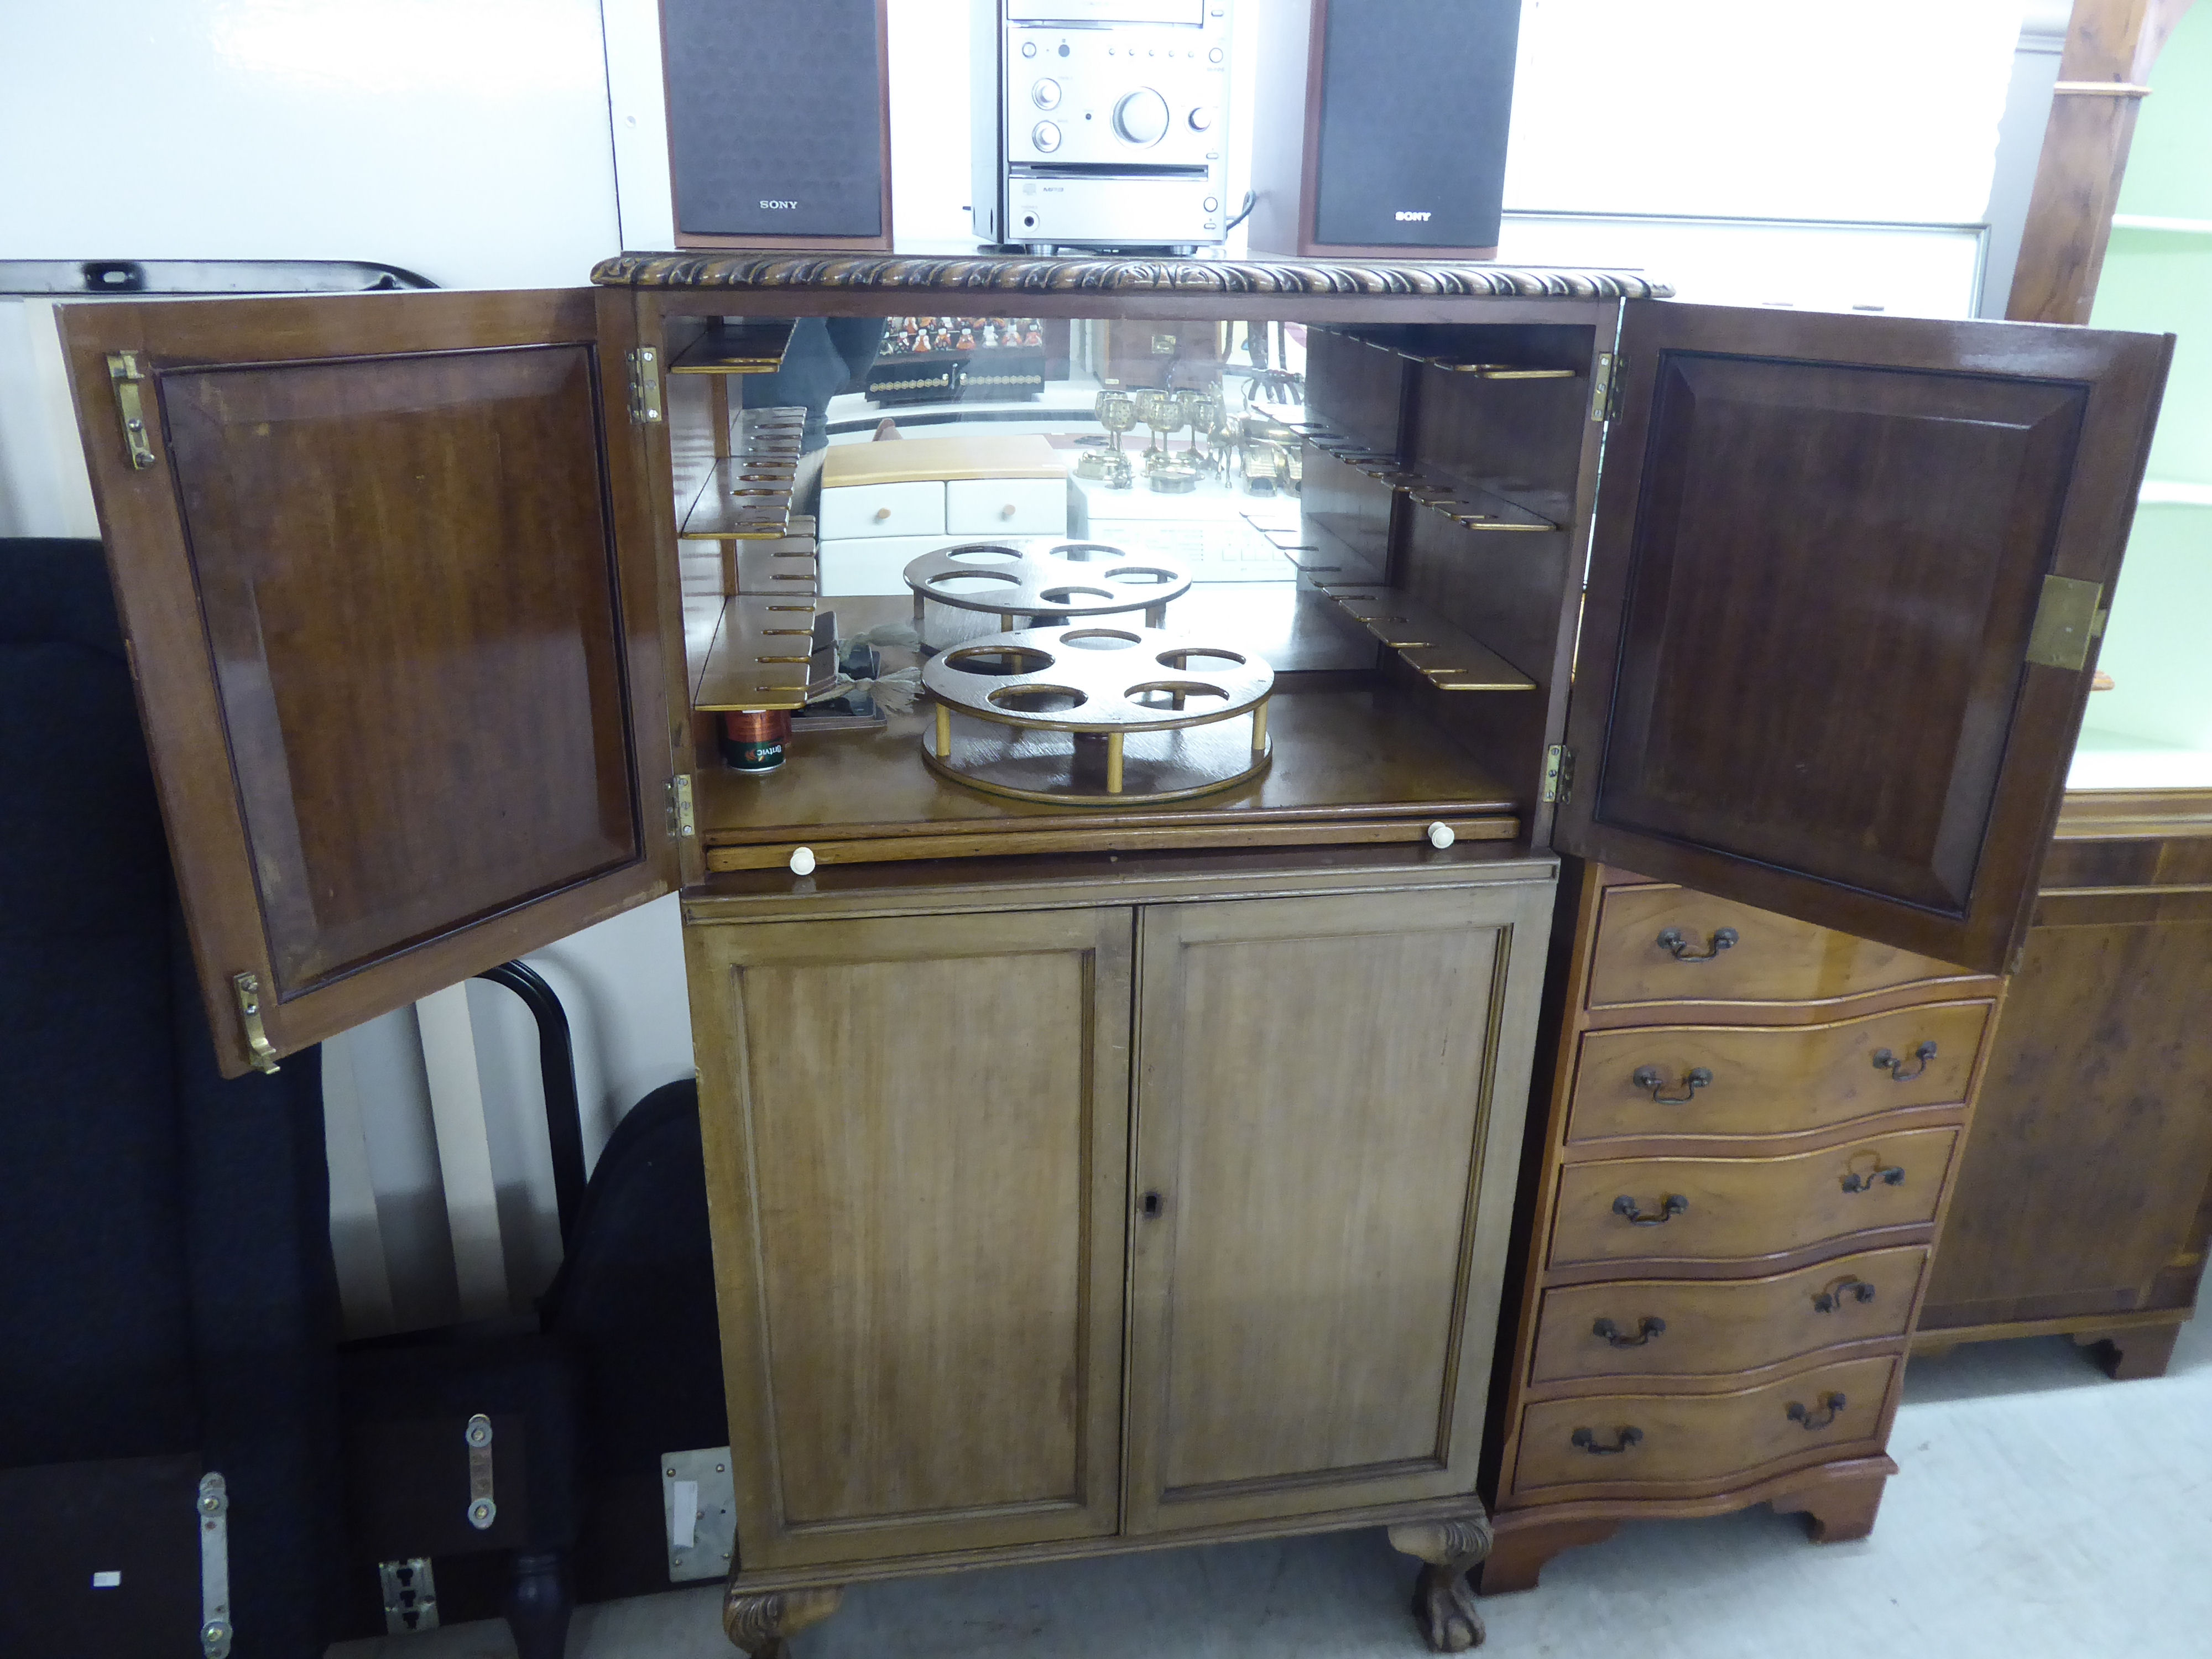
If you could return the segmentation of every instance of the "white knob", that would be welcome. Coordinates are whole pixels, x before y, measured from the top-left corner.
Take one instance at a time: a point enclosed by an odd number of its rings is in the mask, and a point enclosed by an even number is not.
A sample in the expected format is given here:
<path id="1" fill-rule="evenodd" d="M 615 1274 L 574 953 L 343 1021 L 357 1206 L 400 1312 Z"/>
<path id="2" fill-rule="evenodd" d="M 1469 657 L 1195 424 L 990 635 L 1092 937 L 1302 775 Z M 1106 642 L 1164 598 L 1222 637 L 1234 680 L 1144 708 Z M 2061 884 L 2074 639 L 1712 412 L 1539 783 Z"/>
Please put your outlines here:
<path id="1" fill-rule="evenodd" d="M 1456 840 L 1455 833 L 1449 824 L 1440 821 L 1431 823 L 1425 836 L 1431 847 L 1441 850 L 1451 847 Z"/>
<path id="2" fill-rule="evenodd" d="M 788 866 L 793 874 L 803 877 L 811 875 L 817 867 L 816 855 L 810 848 L 802 846 L 794 849 L 788 860 Z"/>
<path id="3" fill-rule="evenodd" d="M 1050 78 L 1038 80 L 1033 87 L 1031 94 L 1033 101 L 1039 109 L 1048 111 L 1056 108 L 1061 100 L 1061 88 L 1059 82 Z"/>
<path id="4" fill-rule="evenodd" d="M 1114 117 L 1115 127 L 1121 138 L 1132 144 L 1144 148 L 1156 143 L 1166 134 L 1170 122 L 1170 111 L 1164 100 L 1158 92 L 1148 88 L 1125 95 L 1117 104 Z"/>
<path id="5" fill-rule="evenodd" d="M 1038 151 L 1047 153 L 1056 151 L 1061 142 L 1061 131 L 1054 123 L 1040 121 L 1033 131 L 1033 143 Z"/>
<path id="6" fill-rule="evenodd" d="M 887 520 L 891 515 L 891 509 L 886 507 L 878 508 L 874 515 L 875 519 L 878 521 Z"/>
<path id="7" fill-rule="evenodd" d="M 1192 109 L 1188 118 L 1188 125 L 1194 131 L 1204 132 L 1212 127 L 1215 118 L 1213 111 L 1210 108 L 1202 106 Z"/>
<path id="8" fill-rule="evenodd" d="M 1004 519 L 1010 519 L 1017 514 L 1017 506 L 1012 503 L 1002 506 L 1000 515 Z"/>

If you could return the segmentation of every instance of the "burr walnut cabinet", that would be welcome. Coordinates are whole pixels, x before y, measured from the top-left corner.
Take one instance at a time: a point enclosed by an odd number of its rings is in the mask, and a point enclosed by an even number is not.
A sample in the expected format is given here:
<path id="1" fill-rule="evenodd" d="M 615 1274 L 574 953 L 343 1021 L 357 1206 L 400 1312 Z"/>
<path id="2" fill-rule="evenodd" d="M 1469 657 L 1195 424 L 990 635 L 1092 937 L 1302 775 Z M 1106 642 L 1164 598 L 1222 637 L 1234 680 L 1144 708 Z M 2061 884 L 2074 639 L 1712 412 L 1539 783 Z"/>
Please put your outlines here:
<path id="1" fill-rule="evenodd" d="M 699 255 L 623 255 L 582 289 L 65 307 L 63 337 L 206 1005 L 226 1066 L 258 1066 L 654 895 L 683 892 L 740 1516 L 726 1623 L 748 1651 L 774 1652 L 855 1579 L 1054 1555 L 1376 1523 L 1422 1562 L 1414 1611 L 1439 1648 L 1480 1639 L 1467 1573 L 1490 1546 L 1478 1468 L 1486 1413 L 1513 1436 L 1499 1501 L 1565 1517 L 1584 1493 L 1664 1492 L 1710 1508 L 1877 1473 L 1896 1375 L 1994 994 L 2033 905 L 2171 342 L 2074 329 L 1685 307 L 1637 276 L 1479 266 Z M 876 428 L 854 392 L 782 411 L 758 386 L 796 386 L 818 331 L 923 310 L 1068 322 L 1101 391 L 1114 379 L 1104 325 L 1139 329 L 1168 383 L 1246 398 L 1241 436 L 1170 457 L 1190 514 L 1070 487 L 1102 518 L 1183 538 L 1196 580 L 1167 620 L 1273 666 L 1265 766 L 1226 790 L 1121 807 L 979 794 L 928 765 L 932 711 L 799 737 L 781 772 L 745 776 L 716 759 L 720 715 L 804 704 L 812 625 L 838 575 L 792 492 L 803 424 L 840 442 Z M 1524 1369 L 1492 1384 L 1529 1079 L 1583 1054 L 1589 1081 L 1544 1094 Z M 898 421 L 1106 442 L 1079 401 L 898 411 Z M 1555 851 L 1644 872 L 1571 896 L 1556 946 Z M 902 620 L 907 596 L 842 590 L 841 628 Z M 1728 982 L 1750 960 L 1791 987 L 1747 1012 Z M 1700 966 L 1655 939 L 1742 939 Z M 1598 890 L 1621 920 L 1577 927 Z"/>

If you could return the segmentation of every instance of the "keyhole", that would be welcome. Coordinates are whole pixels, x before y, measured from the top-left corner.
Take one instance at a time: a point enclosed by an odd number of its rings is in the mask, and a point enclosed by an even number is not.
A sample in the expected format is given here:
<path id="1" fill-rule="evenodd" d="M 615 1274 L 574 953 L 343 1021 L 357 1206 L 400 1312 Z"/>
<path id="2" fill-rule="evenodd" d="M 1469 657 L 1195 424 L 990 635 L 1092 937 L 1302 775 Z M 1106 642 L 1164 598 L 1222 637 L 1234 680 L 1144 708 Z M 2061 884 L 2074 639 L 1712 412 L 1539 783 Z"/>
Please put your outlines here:
<path id="1" fill-rule="evenodd" d="M 1140 1206 L 1142 1215 L 1147 1219 L 1157 1218 L 1164 1212 L 1164 1200 L 1161 1194 L 1156 1191 L 1145 1193 L 1142 1198 Z"/>

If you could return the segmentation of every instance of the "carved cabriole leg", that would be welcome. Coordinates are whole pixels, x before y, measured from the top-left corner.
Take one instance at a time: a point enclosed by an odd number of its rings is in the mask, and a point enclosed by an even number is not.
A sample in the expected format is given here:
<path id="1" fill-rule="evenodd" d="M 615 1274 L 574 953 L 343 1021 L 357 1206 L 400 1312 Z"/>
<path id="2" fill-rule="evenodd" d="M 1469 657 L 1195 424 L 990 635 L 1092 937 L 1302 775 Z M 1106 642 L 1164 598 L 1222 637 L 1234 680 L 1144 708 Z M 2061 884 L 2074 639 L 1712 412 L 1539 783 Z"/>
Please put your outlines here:
<path id="1" fill-rule="evenodd" d="M 754 1659 L 788 1659 L 787 1638 L 828 1619 L 838 1609 L 843 1592 L 842 1585 L 760 1592 L 744 1592 L 732 1584 L 727 1592 L 723 1610 L 723 1626 L 730 1641 Z"/>
<path id="2" fill-rule="evenodd" d="M 1802 1513 L 1807 1518 L 1808 1534 L 1816 1545 L 1865 1539 L 1873 1529 L 1887 1475 L 1876 1474 L 1848 1480 L 1832 1480 L 1771 1499 L 1771 1506 L 1777 1514 Z"/>
<path id="3" fill-rule="evenodd" d="M 1388 1536 L 1392 1547 L 1424 1562 L 1413 1596 L 1412 1613 L 1431 1649 L 1438 1652 L 1462 1652 L 1480 1644 L 1486 1634 L 1468 1574 L 1483 1562 L 1492 1548 L 1492 1532 L 1486 1516 L 1479 1509 L 1472 1515 L 1435 1522 L 1390 1527 Z"/>

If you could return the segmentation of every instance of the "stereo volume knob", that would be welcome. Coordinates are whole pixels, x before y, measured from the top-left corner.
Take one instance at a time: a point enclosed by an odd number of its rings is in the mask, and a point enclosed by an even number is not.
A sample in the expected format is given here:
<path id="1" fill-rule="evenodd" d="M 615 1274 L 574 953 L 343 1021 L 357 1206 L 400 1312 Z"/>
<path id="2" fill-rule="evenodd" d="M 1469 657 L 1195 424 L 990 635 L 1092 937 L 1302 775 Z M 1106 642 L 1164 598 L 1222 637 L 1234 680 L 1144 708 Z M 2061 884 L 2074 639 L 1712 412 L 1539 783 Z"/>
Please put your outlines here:
<path id="1" fill-rule="evenodd" d="M 1048 111 L 1055 109 L 1061 101 L 1061 88 L 1057 81 L 1048 78 L 1040 80 L 1033 86 L 1031 96 L 1037 108 Z"/>
<path id="2" fill-rule="evenodd" d="M 1170 122 L 1170 111 L 1164 100 L 1158 92 L 1147 88 L 1127 94 L 1117 103 L 1113 118 L 1115 130 L 1123 141 L 1144 148 L 1158 143 L 1166 133 Z"/>
<path id="3" fill-rule="evenodd" d="M 1060 129 L 1054 122 L 1038 122 L 1033 131 L 1033 143 L 1038 151 L 1049 154 L 1060 149 L 1062 136 Z"/>
<path id="4" fill-rule="evenodd" d="M 1188 113 L 1188 120 L 1189 126 L 1194 131 L 1203 132 L 1212 127 L 1215 118 L 1214 112 L 1209 107 L 1201 106 L 1194 109 Z"/>

